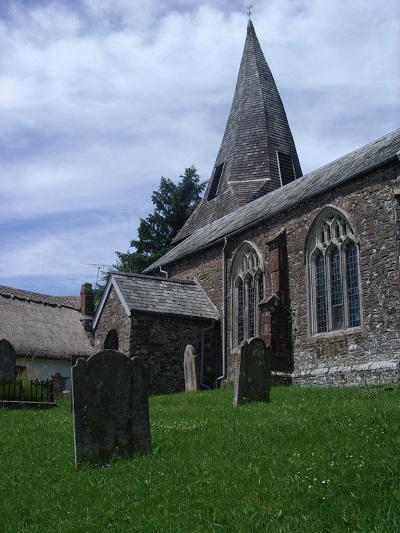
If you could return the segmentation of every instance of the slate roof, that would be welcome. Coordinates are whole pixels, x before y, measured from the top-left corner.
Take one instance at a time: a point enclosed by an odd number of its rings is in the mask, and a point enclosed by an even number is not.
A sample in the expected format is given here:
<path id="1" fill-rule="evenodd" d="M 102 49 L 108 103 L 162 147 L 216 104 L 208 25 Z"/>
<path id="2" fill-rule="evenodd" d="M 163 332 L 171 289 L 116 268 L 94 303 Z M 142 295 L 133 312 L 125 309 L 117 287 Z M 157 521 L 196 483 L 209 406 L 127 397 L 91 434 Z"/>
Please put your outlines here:
<path id="1" fill-rule="evenodd" d="M 400 128 L 393 132 L 315 171 L 242 207 L 231 213 L 199 229 L 182 242 L 177 245 L 160 259 L 147 268 L 144 272 L 149 273 L 161 266 L 164 267 L 200 250 L 211 246 L 226 236 L 232 235 L 256 224 L 263 220 L 268 220 L 327 191 L 365 174 L 390 162 L 398 159 L 400 147 Z"/>
<path id="2" fill-rule="evenodd" d="M 72 356 L 88 356 L 94 354 L 89 335 L 84 329 L 81 319 L 79 296 L 51 296 L 0 285 L 0 339 L 5 339 L 12 344 L 18 356 L 25 357 L 34 357 L 54 359 L 68 359 Z"/>
<path id="3" fill-rule="evenodd" d="M 277 151 L 289 156 L 290 166 L 293 162 L 296 177 L 300 177 L 302 173 L 295 145 L 280 96 L 273 77 L 264 56 L 251 21 L 249 21 L 244 49 L 239 70 L 234 97 L 222 142 L 216 159 L 213 174 L 219 165 L 224 164 L 217 195 L 214 199 L 209 199 L 209 194 L 213 181 L 212 175 L 202 200 L 192 215 L 175 238 L 175 242 L 179 242 L 200 227 L 204 226 L 243 205 L 282 186 L 278 166 Z"/>
<path id="4" fill-rule="evenodd" d="M 165 315 L 184 316 L 218 320 L 220 315 L 199 284 L 193 281 L 180 281 L 151 276 L 118 272 L 113 272 L 109 279 L 100 305 L 93 322 L 93 326 L 96 327 L 111 288 L 114 287 L 128 316 L 132 311 L 161 314 Z"/>

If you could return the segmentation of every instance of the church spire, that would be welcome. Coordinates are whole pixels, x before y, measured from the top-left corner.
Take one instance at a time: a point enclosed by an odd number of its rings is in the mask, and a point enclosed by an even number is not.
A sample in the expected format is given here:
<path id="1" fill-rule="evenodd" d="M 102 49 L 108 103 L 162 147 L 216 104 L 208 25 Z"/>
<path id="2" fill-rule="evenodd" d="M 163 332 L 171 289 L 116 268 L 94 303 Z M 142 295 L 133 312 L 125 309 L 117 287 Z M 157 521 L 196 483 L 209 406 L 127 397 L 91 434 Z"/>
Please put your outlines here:
<path id="1" fill-rule="evenodd" d="M 179 241 L 185 238 L 198 228 L 204 226 L 241 206 L 286 184 L 302 175 L 298 157 L 283 105 L 273 77 L 263 54 L 250 17 L 247 26 L 247 34 L 232 105 L 222 141 L 217 157 L 212 175 L 202 200 L 197 208 L 178 234 L 175 241 Z"/>

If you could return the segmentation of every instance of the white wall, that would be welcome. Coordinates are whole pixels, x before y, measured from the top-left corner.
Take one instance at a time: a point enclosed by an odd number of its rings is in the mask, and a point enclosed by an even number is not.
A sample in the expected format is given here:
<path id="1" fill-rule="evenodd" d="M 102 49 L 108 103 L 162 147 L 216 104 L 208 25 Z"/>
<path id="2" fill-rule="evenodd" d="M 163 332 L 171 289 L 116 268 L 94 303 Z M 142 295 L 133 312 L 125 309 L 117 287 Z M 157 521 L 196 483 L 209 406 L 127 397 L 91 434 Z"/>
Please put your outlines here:
<path id="1" fill-rule="evenodd" d="M 68 360 L 58 360 L 34 358 L 27 358 L 17 357 L 16 365 L 25 367 L 29 375 L 33 379 L 45 380 L 51 378 L 54 373 L 59 372 L 63 378 L 67 378 L 65 384 L 64 390 L 71 390 L 71 362 Z"/>

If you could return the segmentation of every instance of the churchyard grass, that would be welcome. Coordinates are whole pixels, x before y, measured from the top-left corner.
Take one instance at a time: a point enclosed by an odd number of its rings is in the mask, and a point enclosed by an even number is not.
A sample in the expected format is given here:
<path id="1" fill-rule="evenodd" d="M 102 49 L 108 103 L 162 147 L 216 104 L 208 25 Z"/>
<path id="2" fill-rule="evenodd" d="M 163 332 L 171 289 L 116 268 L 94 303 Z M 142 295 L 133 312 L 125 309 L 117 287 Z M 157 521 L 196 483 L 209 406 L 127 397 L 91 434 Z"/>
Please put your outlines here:
<path id="1" fill-rule="evenodd" d="M 72 423 L 69 401 L 63 400 L 57 408 L 46 411 L 0 410 L 0 529 L 2 533 L 97 532 L 224 532 L 229 533 L 264 532 L 394 532 L 400 530 L 400 387 L 360 387 L 329 389 L 272 387 L 270 403 L 257 403 L 236 407 L 232 406 L 233 390 L 229 389 L 208 392 L 151 397 L 150 405 L 153 451 L 150 455 L 115 462 L 107 467 L 84 466 L 76 471 L 74 465 Z"/>

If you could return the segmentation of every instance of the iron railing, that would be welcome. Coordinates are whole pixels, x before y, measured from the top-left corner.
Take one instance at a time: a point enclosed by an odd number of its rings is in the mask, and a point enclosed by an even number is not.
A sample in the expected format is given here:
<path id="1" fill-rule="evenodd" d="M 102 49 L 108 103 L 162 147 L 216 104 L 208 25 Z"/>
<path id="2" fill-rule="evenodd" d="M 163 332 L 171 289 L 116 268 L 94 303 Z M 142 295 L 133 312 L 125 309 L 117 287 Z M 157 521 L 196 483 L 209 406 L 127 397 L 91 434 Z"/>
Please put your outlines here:
<path id="1" fill-rule="evenodd" d="M 54 402 L 54 384 L 53 380 L 17 380 L 19 379 L 8 380 L 0 378 L 0 400 L 15 401 L 47 402 Z"/>

